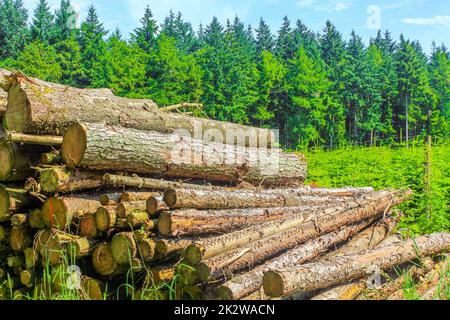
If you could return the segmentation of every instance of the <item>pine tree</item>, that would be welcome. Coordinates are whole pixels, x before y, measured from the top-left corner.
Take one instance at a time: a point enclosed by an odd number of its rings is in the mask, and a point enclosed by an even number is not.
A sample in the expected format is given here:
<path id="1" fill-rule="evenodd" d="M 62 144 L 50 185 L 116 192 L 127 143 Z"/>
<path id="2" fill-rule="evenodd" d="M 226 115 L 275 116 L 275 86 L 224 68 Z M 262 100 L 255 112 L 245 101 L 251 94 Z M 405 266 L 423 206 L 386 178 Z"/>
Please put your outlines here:
<path id="1" fill-rule="evenodd" d="M 261 55 L 263 51 L 273 52 L 275 44 L 274 36 L 272 34 L 270 28 L 263 19 L 264 18 L 260 18 L 259 26 L 256 30 L 256 52 L 259 56 Z"/>
<path id="2" fill-rule="evenodd" d="M 286 61 L 287 61 L 293 58 L 295 54 L 293 34 L 289 18 L 285 16 L 281 27 L 278 33 L 278 36 L 276 44 L 276 51 L 277 56 L 281 58 Z"/>
<path id="3" fill-rule="evenodd" d="M 135 29 L 132 35 L 132 39 L 138 44 L 138 46 L 146 52 L 149 53 L 153 50 L 156 44 L 156 34 L 158 29 L 156 20 L 153 19 L 153 15 L 151 10 L 148 5 L 145 10 L 143 18 L 140 20 L 141 26 Z"/>
<path id="4" fill-rule="evenodd" d="M 56 11 L 55 15 L 54 38 L 52 39 L 52 43 L 63 41 L 69 39 L 72 33 L 76 28 L 77 19 L 77 15 L 74 9 L 71 4 L 70 0 L 61 0 L 60 6 L 58 10 Z"/>
<path id="5" fill-rule="evenodd" d="M 79 44 L 77 37 L 75 33 L 74 33 L 65 40 L 56 43 L 54 46 L 57 53 L 57 62 L 61 68 L 61 83 L 68 85 L 77 87 L 82 85 L 83 82 L 86 77 L 82 64 L 81 57 L 81 52 Z"/>
<path id="6" fill-rule="evenodd" d="M 34 16 L 33 21 L 31 28 L 31 35 L 33 40 L 39 39 L 41 41 L 45 43 L 49 43 L 52 38 L 53 38 L 55 29 L 53 23 L 54 17 L 50 11 L 50 9 L 46 0 L 40 0 L 34 12 Z"/>
<path id="7" fill-rule="evenodd" d="M 82 24 L 79 39 L 80 44 L 83 69 L 85 76 L 81 83 L 82 86 L 101 87 L 106 86 L 105 79 L 105 62 L 106 44 L 103 38 L 107 33 L 104 29 L 103 25 L 99 20 L 94 6 L 89 6 L 88 13 L 86 20 Z"/>
<path id="8" fill-rule="evenodd" d="M 28 14 L 26 10 L 23 6 L 22 0 L 3 0 L 0 4 L 0 58 L 4 59 L 9 58 L 16 58 L 28 42 L 29 36 L 29 32 L 27 24 Z"/>

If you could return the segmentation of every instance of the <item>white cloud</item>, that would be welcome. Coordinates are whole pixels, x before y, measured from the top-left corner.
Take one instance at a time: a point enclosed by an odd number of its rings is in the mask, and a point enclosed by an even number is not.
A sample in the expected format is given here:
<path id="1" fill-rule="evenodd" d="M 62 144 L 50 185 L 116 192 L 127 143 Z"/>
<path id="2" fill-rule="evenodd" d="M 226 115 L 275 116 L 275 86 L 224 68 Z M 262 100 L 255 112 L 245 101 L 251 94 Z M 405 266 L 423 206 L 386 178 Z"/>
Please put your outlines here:
<path id="1" fill-rule="evenodd" d="M 437 26 L 444 27 L 450 30 L 450 16 L 444 16 L 438 15 L 432 18 L 406 18 L 402 20 L 402 22 L 408 24 L 412 25 L 431 26 Z"/>
<path id="2" fill-rule="evenodd" d="M 340 2 L 338 3 L 336 3 L 334 7 L 335 11 L 339 12 L 342 11 L 346 10 L 350 8 L 350 5 L 348 3 Z"/>
<path id="3" fill-rule="evenodd" d="M 300 7 L 304 8 L 308 8 L 315 11 L 320 12 L 330 13 L 337 12 L 341 12 L 350 9 L 352 2 L 351 0 L 347 1 L 329 0 L 325 1 L 309 0 L 296 0 L 295 4 Z"/>

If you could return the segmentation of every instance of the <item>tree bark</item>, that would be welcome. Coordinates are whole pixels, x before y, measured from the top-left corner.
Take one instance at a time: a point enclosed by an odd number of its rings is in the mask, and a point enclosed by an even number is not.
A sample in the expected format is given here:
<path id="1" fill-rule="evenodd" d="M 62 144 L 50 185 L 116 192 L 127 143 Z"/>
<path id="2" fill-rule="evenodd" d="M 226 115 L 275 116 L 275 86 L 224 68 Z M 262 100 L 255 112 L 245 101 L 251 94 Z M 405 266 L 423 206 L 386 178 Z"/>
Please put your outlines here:
<path id="1" fill-rule="evenodd" d="M 389 191 L 383 191 L 375 194 L 374 197 L 360 201 L 360 207 L 342 211 L 338 209 L 323 209 L 318 212 L 301 213 L 280 221 L 270 222 L 257 226 L 251 227 L 232 233 L 189 245 L 185 251 L 185 257 L 192 265 L 196 265 L 200 263 L 202 259 L 208 259 L 231 250 L 242 247 L 248 244 L 294 228 L 315 231 L 318 229 L 324 232 L 330 232 L 341 226 L 353 223 L 367 218 L 371 218 L 384 213 L 394 205 L 401 203 L 404 199 L 401 192 Z M 283 238 L 278 241 L 283 242 Z"/>
<path id="2" fill-rule="evenodd" d="M 137 173 L 159 174 L 170 177 L 191 178 L 230 182 L 238 182 L 243 180 L 253 183 L 274 184 L 302 183 L 306 176 L 306 162 L 303 156 L 260 149 L 249 149 L 212 143 L 206 143 L 199 140 L 187 141 L 186 137 L 147 131 L 147 132 L 117 127 L 109 127 L 102 124 L 91 124 L 85 123 L 72 125 L 64 136 L 64 141 L 62 147 L 62 157 L 69 167 L 81 167 L 96 170 L 125 170 Z M 279 170 L 269 171 L 267 167 L 279 159 Z"/>
<path id="3" fill-rule="evenodd" d="M 280 189 L 256 191 L 257 190 L 219 190 L 215 191 L 203 190 L 175 189 L 170 189 L 165 192 L 164 196 L 164 200 L 169 207 L 173 209 L 181 209 L 185 208 L 200 209 L 228 209 L 251 208 L 284 207 L 297 207 L 307 205 L 319 204 L 323 202 L 328 202 L 337 197 L 352 197 L 361 194 L 366 194 L 374 191 L 370 188 L 365 188 L 359 189 L 355 188 L 333 189 L 328 190 L 324 189 L 314 189 L 307 187 L 299 189 Z"/>
<path id="4" fill-rule="evenodd" d="M 292 216 L 296 214 L 328 208 L 333 206 L 342 208 L 349 207 L 356 207 L 357 203 L 349 200 L 348 203 L 331 202 L 328 204 L 297 207 L 264 208 L 244 209 L 216 210 L 210 210 L 200 211 L 193 209 L 170 211 L 162 212 L 159 218 L 158 225 L 158 229 L 160 234 L 167 237 L 188 236 L 200 236 L 210 234 L 224 234 L 241 229 L 267 222 L 281 220 Z"/>
<path id="5" fill-rule="evenodd" d="M 388 269 L 400 264 L 417 258 L 417 254 L 426 256 L 441 252 L 450 250 L 450 234 L 446 233 L 439 233 L 435 234 L 419 237 L 414 240 L 410 240 L 378 249 L 366 251 L 366 253 L 339 257 L 332 260 L 308 264 L 285 270 L 269 271 L 264 274 L 263 283 L 264 290 L 267 295 L 273 297 L 278 297 L 288 295 L 294 292 L 301 292 L 324 288 L 370 274 L 375 268 L 384 269 Z"/>
<path id="6" fill-rule="evenodd" d="M 38 163 L 40 158 L 40 155 L 43 150 L 35 150 L 31 148 L 26 148 L 13 144 L 8 143 L 4 141 L 0 141 L 0 182 L 6 182 L 21 181 L 25 180 L 29 177 L 34 175 L 34 170 L 31 168 Z"/>
<path id="7" fill-rule="evenodd" d="M 208 185 L 203 185 L 187 183 L 172 181 L 162 180 L 147 178 L 143 178 L 136 176 L 122 176 L 109 174 L 105 174 L 103 178 L 105 184 L 114 186 L 115 187 L 131 187 L 152 189 L 159 190 L 166 190 L 172 188 L 176 188 L 197 189 L 201 190 L 208 189 L 223 189 L 220 187 Z"/>
<path id="8" fill-rule="evenodd" d="M 35 135 L 31 135 L 19 133 L 11 132 L 7 132 L 5 136 L 5 140 L 11 143 L 24 144 L 40 145 L 49 146 L 59 146 L 62 144 L 63 138 L 62 136 L 51 136 Z"/>
<path id="9" fill-rule="evenodd" d="M 52 197 L 46 200 L 42 209 L 42 216 L 44 221 L 47 226 L 61 230 L 65 230 L 69 228 L 75 214 L 86 212 L 95 212 L 101 205 L 99 201 L 93 200 L 91 196 L 87 195 L 78 195 L 75 197 Z"/>
<path id="10" fill-rule="evenodd" d="M 40 169 L 39 172 L 39 179 L 42 191 L 52 194 L 55 193 L 69 193 L 73 192 L 100 188 L 104 186 L 102 175 L 103 174 L 90 171 L 73 170 L 63 167 L 59 167 L 55 166 L 55 167 Z"/>
<path id="11" fill-rule="evenodd" d="M 159 258 L 163 258 L 168 257 L 174 255 L 181 255 L 186 247 L 194 242 L 198 241 L 198 238 L 181 238 L 179 239 L 159 239 L 156 243 L 156 253 Z"/>
<path id="12" fill-rule="evenodd" d="M 36 203 L 35 199 L 31 196 L 23 189 L 9 188 L 6 186 L 0 185 L 0 222 L 4 222 L 8 221 L 11 217 L 11 215 L 20 211 L 25 210 L 31 207 Z"/>
<path id="13" fill-rule="evenodd" d="M 7 92 L 6 92 L 2 89 L 0 89 L 0 121 L 2 121 L 4 114 L 6 110 L 7 104 Z"/>
<path id="14" fill-rule="evenodd" d="M 161 193 L 157 192 L 143 192 L 145 191 L 139 192 L 134 192 L 124 191 L 120 196 L 119 201 L 122 202 L 130 202 L 143 201 L 147 201 L 148 198 L 154 196 L 161 196 Z"/>

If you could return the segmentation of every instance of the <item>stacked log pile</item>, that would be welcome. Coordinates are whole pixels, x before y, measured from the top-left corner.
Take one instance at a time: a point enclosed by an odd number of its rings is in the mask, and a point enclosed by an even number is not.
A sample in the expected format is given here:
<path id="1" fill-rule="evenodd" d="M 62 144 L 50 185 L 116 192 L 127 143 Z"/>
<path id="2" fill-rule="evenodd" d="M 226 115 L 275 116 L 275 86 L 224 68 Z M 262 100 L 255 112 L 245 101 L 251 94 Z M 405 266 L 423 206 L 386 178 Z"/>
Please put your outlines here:
<path id="1" fill-rule="evenodd" d="M 369 269 L 376 267 L 383 270 L 417 259 L 414 242 L 424 257 L 450 250 L 449 234 L 435 234 L 412 240 L 387 241 L 399 218 L 391 209 L 409 198 L 410 191 L 360 188 L 320 189 L 303 185 L 306 175 L 306 161 L 302 155 L 279 152 L 271 148 L 275 141 L 270 131 L 171 113 L 177 106 L 161 109 L 151 101 L 121 98 L 106 89 L 76 89 L 27 77 L 20 73 L 0 70 L 0 86 L 7 94 L 0 94 L 0 108 L 4 129 L 0 144 L 0 299 L 17 299 L 29 297 L 44 299 L 75 297 L 85 299 L 256 299 L 326 296 L 324 290 L 337 292 L 352 291 L 357 280 L 370 275 Z M 240 134 L 218 141 L 210 137 L 190 138 L 197 128 L 224 133 L 231 131 Z M 275 160 L 280 170 L 266 170 Z M 437 283 L 430 280 L 430 288 Z"/>

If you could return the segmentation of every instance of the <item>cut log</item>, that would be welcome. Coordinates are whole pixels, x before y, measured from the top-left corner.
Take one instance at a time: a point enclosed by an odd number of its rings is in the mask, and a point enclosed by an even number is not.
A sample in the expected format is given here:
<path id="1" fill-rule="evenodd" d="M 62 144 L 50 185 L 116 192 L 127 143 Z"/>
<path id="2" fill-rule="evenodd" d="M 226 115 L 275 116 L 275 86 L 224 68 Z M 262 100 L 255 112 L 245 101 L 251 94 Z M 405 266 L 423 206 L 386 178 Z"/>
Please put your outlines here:
<path id="1" fill-rule="evenodd" d="M 4 222 L 10 219 L 12 214 L 26 209 L 35 204 L 35 199 L 29 195 L 24 189 L 9 188 L 0 184 L 0 222 Z"/>
<path id="2" fill-rule="evenodd" d="M 117 215 L 117 211 L 115 206 L 107 206 L 109 207 L 102 206 L 96 211 L 95 216 L 96 225 L 99 230 L 103 232 L 107 232 L 108 230 L 112 229 L 116 226 L 118 217 Z"/>
<path id="3" fill-rule="evenodd" d="M 39 162 L 40 156 L 40 152 L 19 146 L 15 144 L 8 143 L 4 141 L 0 141 L 0 181 L 6 182 L 19 181 L 25 180 L 27 178 L 34 175 L 34 171 L 31 167 Z"/>
<path id="4" fill-rule="evenodd" d="M 58 165 L 63 163 L 63 160 L 59 152 L 60 151 L 51 151 L 53 152 L 43 153 L 41 154 L 40 163 L 42 165 Z"/>
<path id="5" fill-rule="evenodd" d="M 59 146 L 62 144 L 63 138 L 62 136 L 53 136 L 35 135 L 31 135 L 20 133 L 11 132 L 7 132 L 5 136 L 5 140 L 11 143 L 24 144 L 29 144 L 49 146 Z"/>
<path id="6" fill-rule="evenodd" d="M 130 265 L 132 260 L 136 258 L 138 246 L 133 232 L 123 232 L 115 235 L 111 242 L 111 253 L 113 258 L 116 263 L 124 265 L 126 264 Z"/>
<path id="7" fill-rule="evenodd" d="M 165 191 L 170 188 L 175 188 L 196 189 L 200 190 L 211 189 L 223 189 L 220 187 L 208 185 L 203 185 L 188 183 L 179 182 L 138 177 L 139 176 L 122 176 L 109 174 L 105 174 L 103 178 L 105 184 L 110 185 L 116 187 L 131 187 L 152 189 L 157 190 L 161 190 Z M 144 199 L 138 199 L 141 200 L 146 200 Z"/>
<path id="8" fill-rule="evenodd" d="M 35 275 L 33 271 L 31 270 L 23 270 L 20 274 L 20 280 L 21 282 L 24 286 L 29 288 L 33 287 L 35 278 Z"/>
<path id="9" fill-rule="evenodd" d="M 147 263 L 153 260 L 155 255 L 156 242 L 152 239 L 143 239 L 138 243 L 139 249 L 139 254 L 143 261 Z"/>
<path id="10" fill-rule="evenodd" d="M 3 117 L 6 110 L 7 104 L 7 92 L 6 92 L 2 89 L 0 89 L 0 121 L 1 121 Z"/>
<path id="11" fill-rule="evenodd" d="M 12 84 L 12 79 L 13 73 L 8 70 L 0 68 L 0 88 L 4 90 L 4 92 L 8 92 Z"/>
<path id="12" fill-rule="evenodd" d="M 263 283 L 264 290 L 267 295 L 271 297 L 279 297 L 288 295 L 294 292 L 304 292 L 327 287 L 367 275 L 377 269 L 383 270 L 388 269 L 400 264 L 417 258 L 417 254 L 426 256 L 441 252 L 445 252 L 450 251 L 450 234 L 446 233 L 436 233 L 436 234 L 419 237 L 415 239 L 373 250 L 369 250 L 362 254 L 351 255 L 338 257 L 332 260 L 308 264 L 285 270 L 274 271 L 269 271 L 264 274 Z"/>
<path id="13" fill-rule="evenodd" d="M 148 213 L 145 211 L 139 210 L 135 210 L 130 212 L 129 212 L 126 217 L 127 224 L 131 226 L 131 228 L 136 228 L 141 226 L 147 224 L 150 220 Z"/>
<path id="14" fill-rule="evenodd" d="M 117 214 L 119 218 L 126 219 L 127 215 L 132 212 L 135 211 L 146 211 L 146 201 L 138 201 L 134 202 L 126 202 L 122 203 L 117 206 Z"/>
<path id="15" fill-rule="evenodd" d="M 365 194 L 373 192 L 373 189 L 357 189 L 353 188 L 349 189 L 332 189 L 328 190 L 322 189 L 303 188 L 301 189 L 282 189 L 258 191 L 246 190 L 225 190 L 213 191 L 203 190 L 171 189 L 167 190 L 164 195 L 164 200 L 169 207 L 173 209 L 181 209 L 185 208 L 200 209 L 228 209 L 251 208 L 282 207 L 289 207 L 318 204 L 324 200 L 330 201 L 330 197 L 355 196 L 359 194 Z"/>
<path id="16" fill-rule="evenodd" d="M 127 202 L 146 201 L 149 197 L 156 196 L 161 196 L 161 194 L 157 192 L 132 192 L 126 191 L 121 194 L 119 200 L 121 202 Z"/>
<path id="17" fill-rule="evenodd" d="M 97 239 L 102 236 L 102 235 L 101 231 L 97 228 L 95 216 L 95 213 L 87 213 L 80 217 L 78 224 L 78 234 L 82 237 L 84 237 L 92 239 Z"/>
<path id="18" fill-rule="evenodd" d="M 46 200 L 42 209 L 42 216 L 44 221 L 47 226 L 62 230 L 69 228 L 75 214 L 79 212 L 95 212 L 101 205 L 99 201 L 95 200 L 88 196 L 79 195 L 76 197 L 52 197 Z"/>
<path id="19" fill-rule="evenodd" d="M 29 246 L 32 242 L 30 235 L 28 221 L 28 216 L 24 214 L 16 214 L 11 217 L 11 226 L 9 243 L 12 250 L 15 251 L 22 251 Z"/>
<path id="20" fill-rule="evenodd" d="M 121 197 L 121 193 L 105 193 L 107 194 L 102 194 L 99 198 L 99 200 L 102 206 L 109 206 L 118 205 L 120 202 Z"/>
<path id="21" fill-rule="evenodd" d="M 25 265 L 26 269 L 30 270 L 34 270 L 38 261 L 39 256 L 39 252 L 38 252 L 32 247 L 28 247 L 23 250 L 23 252 L 25 260 Z"/>
<path id="22" fill-rule="evenodd" d="M 111 276 L 125 273 L 129 267 L 125 265 L 120 265 L 116 263 L 112 256 L 111 248 L 110 244 L 105 242 L 98 245 L 94 250 L 92 254 L 92 263 L 96 272 L 103 276 Z"/>
<path id="23" fill-rule="evenodd" d="M 232 233 L 217 237 L 212 238 L 206 241 L 189 245 L 185 251 L 185 258 L 193 265 L 199 264 L 202 259 L 207 259 L 228 251 L 244 246 L 250 243 L 296 227 L 307 228 L 314 230 L 318 229 L 327 232 L 332 231 L 340 226 L 350 224 L 360 220 L 374 217 L 387 212 L 392 206 L 402 202 L 404 199 L 404 193 L 399 191 L 382 191 L 377 193 L 372 197 L 360 201 L 360 207 L 342 211 L 338 209 L 324 209 L 317 212 L 301 213 L 280 221 L 268 222 L 258 226 L 251 227 Z"/>
<path id="24" fill-rule="evenodd" d="M 323 208 L 338 207 L 342 209 L 359 206 L 356 202 L 348 200 L 348 202 L 332 202 L 328 204 L 314 206 L 292 207 L 270 208 L 241 209 L 219 210 L 210 210 L 200 211 L 193 209 L 171 211 L 162 212 L 159 218 L 158 225 L 158 229 L 160 234 L 167 237 L 188 236 L 199 236 L 209 234 L 222 234 L 260 224 L 267 222 L 279 220 L 287 218 L 296 214 L 323 209 Z"/>
<path id="25" fill-rule="evenodd" d="M 88 277 L 83 277 L 82 282 L 84 290 L 88 296 L 89 300 L 100 301 L 105 299 L 105 291 L 104 286 L 102 282 L 96 279 Z"/>
<path id="26" fill-rule="evenodd" d="M 164 201 L 162 196 L 150 196 L 146 201 L 146 212 L 152 216 L 156 215 L 164 211 L 168 211 L 170 209 L 169 208 Z"/>
<path id="27" fill-rule="evenodd" d="M 156 243 L 156 253 L 158 258 L 162 258 L 174 255 L 182 255 L 186 247 L 195 242 L 198 241 L 198 238 L 183 238 L 179 239 L 159 239 Z"/>
<path id="28" fill-rule="evenodd" d="M 175 275 L 175 270 L 174 265 L 159 265 L 150 269 L 149 275 L 147 281 L 149 286 L 151 287 L 156 285 L 157 286 L 161 285 L 161 284 L 170 282 L 174 279 Z"/>
<path id="29" fill-rule="evenodd" d="M 111 127 L 101 124 L 91 124 L 85 123 L 72 125 L 65 134 L 62 149 L 62 156 L 66 164 L 72 168 L 76 167 L 87 168 L 94 170 L 113 170 L 120 171 L 125 169 L 130 172 L 140 173 L 159 174 L 170 177 L 193 178 L 229 182 L 236 182 L 244 180 L 253 183 L 271 184 L 276 183 L 284 184 L 302 182 L 306 176 L 306 162 L 303 156 L 269 150 L 251 149 L 230 146 L 225 148 L 222 144 L 212 143 L 208 144 L 200 140 L 188 141 L 186 137 L 179 136 L 174 134 L 170 135 L 153 132 L 147 132 L 119 127 Z M 273 170 L 268 170 L 269 166 L 278 160 L 279 166 Z M 109 156 L 103 156 L 106 148 Z"/>
<path id="30" fill-rule="evenodd" d="M 78 191 L 101 188 L 103 185 L 102 174 L 94 172 L 86 171 L 73 170 L 63 167 L 52 167 L 39 170 L 39 179 L 42 191 L 48 193 L 68 193 Z"/>
<path id="31" fill-rule="evenodd" d="M 146 131 L 153 131 L 171 134 L 175 132 L 208 140 L 218 135 L 222 137 L 223 143 L 234 144 L 239 143 L 257 147 L 264 147 L 275 144 L 275 136 L 271 130 L 261 129 L 240 125 L 206 119 L 189 117 L 184 115 L 158 111 L 156 105 L 153 101 L 121 98 L 113 96 L 110 91 L 95 89 L 78 89 L 46 82 L 36 79 L 31 79 L 18 75 L 14 75 L 8 79 L 9 94 L 8 105 L 5 115 L 5 127 L 10 131 L 44 134 L 61 134 L 72 124 L 78 121 L 95 122 L 106 122 L 111 125 L 120 125 Z"/>
<path id="32" fill-rule="evenodd" d="M 33 209 L 35 210 L 31 210 L 29 216 L 29 221 L 30 225 L 33 229 L 37 229 L 40 230 L 45 228 L 46 226 L 42 216 L 42 210 L 40 209 Z"/>

